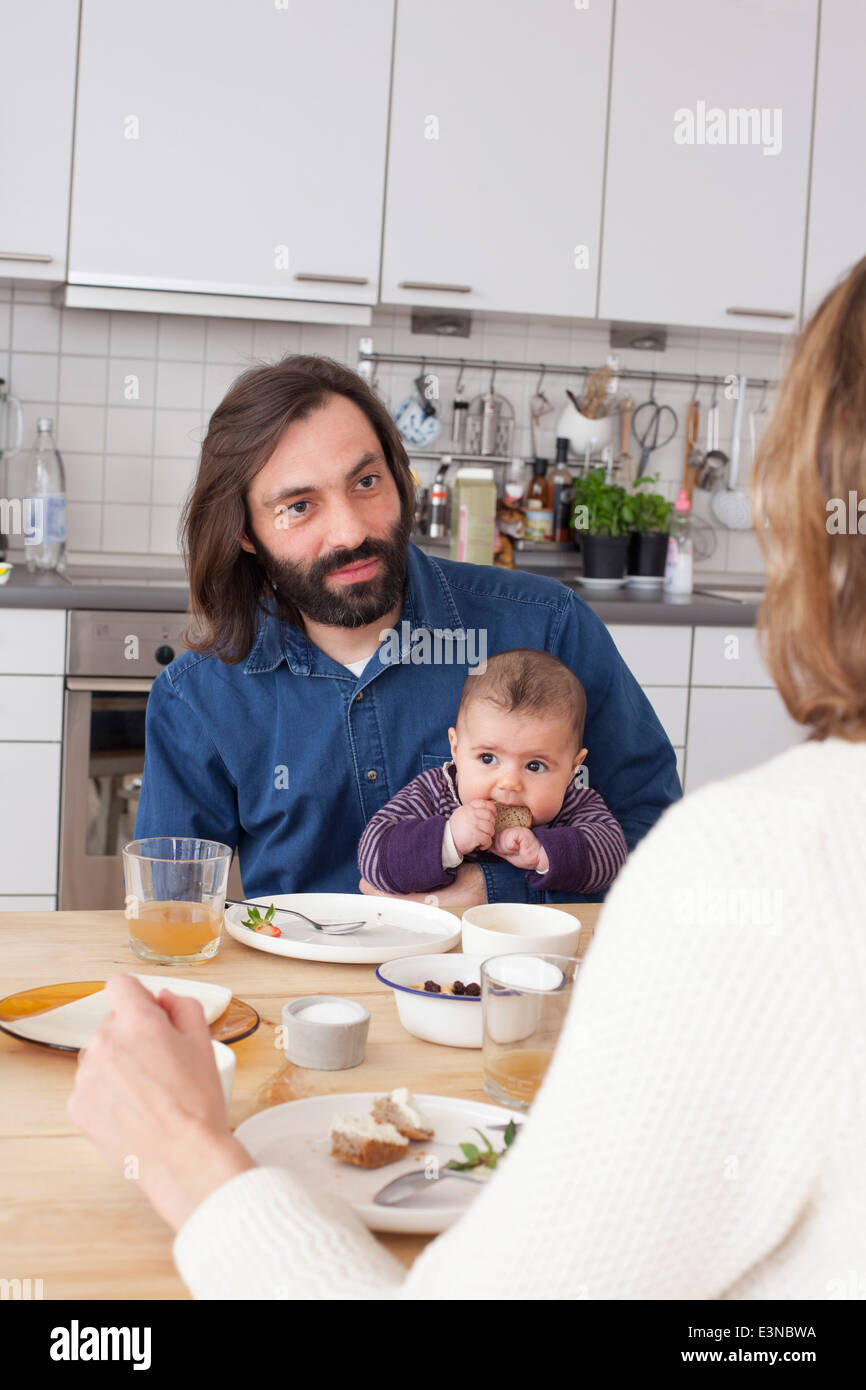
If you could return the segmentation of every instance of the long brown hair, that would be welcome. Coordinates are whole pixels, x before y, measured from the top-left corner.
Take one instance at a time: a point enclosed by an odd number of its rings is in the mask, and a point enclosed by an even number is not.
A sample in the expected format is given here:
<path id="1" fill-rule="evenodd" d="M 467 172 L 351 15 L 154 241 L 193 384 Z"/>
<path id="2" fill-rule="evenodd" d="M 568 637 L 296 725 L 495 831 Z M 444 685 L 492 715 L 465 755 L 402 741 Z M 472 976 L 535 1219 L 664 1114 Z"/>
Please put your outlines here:
<path id="1" fill-rule="evenodd" d="M 246 498 L 248 485 L 272 455 L 287 425 L 307 418 L 333 395 L 343 395 L 363 410 L 377 436 L 400 497 L 402 518 L 408 529 L 414 514 L 414 489 L 408 459 L 399 434 L 383 402 L 360 375 L 332 358 L 310 355 L 290 355 L 275 364 L 253 366 L 238 376 L 210 419 L 195 483 L 180 518 L 182 547 L 188 573 L 192 622 L 186 641 L 192 650 L 214 654 L 231 665 L 245 659 L 253 645 L 262 599 L 269 598 L 282 620 L 299 624 L 299 614 L 277 598 L 256 555 L 242 549 L 241 540 L 250 527 Z"/>
<path id="2" fill-rule="evenodd" d="M 866 498 L 866 257 L 823 301 L 801 334 L 781 384 L 773 414 L 758 451 L 753 478 L 756 531 L 768 564 L 768 585 L 759 616 L 760 637 L 767 662 L 791 717 L 811 728 L 814 740 L 834 736 L 854 741 L 866 740 L 866 536 L 859 534 L 857 501 Z M 830 520 L 841 504 L 848 515 L 850 493 L 855 499 L 853 528 L 837 532 Z"/>

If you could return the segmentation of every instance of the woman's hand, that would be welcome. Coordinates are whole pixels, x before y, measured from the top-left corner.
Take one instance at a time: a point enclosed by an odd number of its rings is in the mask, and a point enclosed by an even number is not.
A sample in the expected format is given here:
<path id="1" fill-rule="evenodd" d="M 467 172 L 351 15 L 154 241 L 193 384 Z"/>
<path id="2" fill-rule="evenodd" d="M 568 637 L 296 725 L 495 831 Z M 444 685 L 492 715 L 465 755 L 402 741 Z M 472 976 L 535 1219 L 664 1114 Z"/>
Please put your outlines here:
<path id="1" fill-rule="evenodd" d="M 165 990 L 155 999 L 133 976 L 117 975 L 106 981 L 106 993 L 114 1008 L 85 1049 L 81 1051 L 73 1090 L 67 1105 L 69 1117 L 122 1176 L 138 1180 L 155 1209 L 176 1232 L 208 1194 L 239 1172 L 256 1165 L 228 1128 L 224 1100 L 204 1013 L 198 1000 L 176 996 Z"/>
<path id="2" fill-rule="evenodd" d="M 362 877 L 359 882 L 359 890 L 364 894 L 398 898 L 402 900 L 414 901 L 446 909 L 458 915 L 467 908 L 486 903 L 486 888 L 483 873 L 480 866 L 475 863 L 463 863 L 458 869 L 454 882 L 431 893 L 383 894 Z"/>
<path id="3" fill-rule="evenodd" d="M 496 836 L 493 843 L 493 851 L 516 868 L 535 871 L 541 874 L 548 872 L 549 864 L 547 854 L 538 838 L 530 828 L 515 826 L 500 831 Z"/>

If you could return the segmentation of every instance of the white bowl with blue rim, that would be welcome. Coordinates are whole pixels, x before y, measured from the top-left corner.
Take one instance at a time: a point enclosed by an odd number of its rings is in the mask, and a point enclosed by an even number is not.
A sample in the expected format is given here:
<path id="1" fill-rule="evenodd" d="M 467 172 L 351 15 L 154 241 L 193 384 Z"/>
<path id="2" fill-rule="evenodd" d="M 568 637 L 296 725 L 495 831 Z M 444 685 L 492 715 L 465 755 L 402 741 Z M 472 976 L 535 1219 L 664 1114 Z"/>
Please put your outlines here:
<path id="1" fill-rule="evenodd" d="M 376 978 L 393 990 L 399 1019 L 409 1033 L 426 1041 L 454 1047 L 482 1048 L 482 1005 L 480 996 L 455 995 L 425 991 L 423 985 L 428 980 L 441 986 L 459 981 L 465 985 L 481 983 L 481 965 L 486 956 L 448 952 L 395 959 L 379 966 L 376 971 Z"/>

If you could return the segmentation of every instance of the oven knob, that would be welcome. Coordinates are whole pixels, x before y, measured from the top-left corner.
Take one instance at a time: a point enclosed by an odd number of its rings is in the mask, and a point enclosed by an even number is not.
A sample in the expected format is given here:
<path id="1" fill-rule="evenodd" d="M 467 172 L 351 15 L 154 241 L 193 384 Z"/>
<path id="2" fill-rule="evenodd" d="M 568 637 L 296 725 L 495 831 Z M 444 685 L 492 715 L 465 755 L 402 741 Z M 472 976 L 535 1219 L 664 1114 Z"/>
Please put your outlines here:
<path id="1" fill-rule="evenodd" d="M 155 660 L 161 665 L 165 666 L 174 660 L 175 654 L 173 648 L 167 645 L 161 645 L 156 650 L 154 654 Z"/>

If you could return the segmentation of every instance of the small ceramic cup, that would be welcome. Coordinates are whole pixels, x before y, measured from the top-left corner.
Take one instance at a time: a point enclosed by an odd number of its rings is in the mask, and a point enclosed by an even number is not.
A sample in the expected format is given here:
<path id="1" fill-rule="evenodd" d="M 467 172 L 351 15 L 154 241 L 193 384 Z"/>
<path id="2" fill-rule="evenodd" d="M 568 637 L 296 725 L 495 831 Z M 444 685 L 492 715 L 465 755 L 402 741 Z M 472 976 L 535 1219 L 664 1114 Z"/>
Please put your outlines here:
<path id="1" fill-rule="evenodd" d="M 340 996 L 307 996 L 285 1003 L 282 1009 L 284 1035 L 284 1053 L 289 1061 L 300 1067 L 327 1070 L 344 1070 L 363 1063 L 370 1020 L 370 1012 L 359 1002 Z"/>
<path id="2" fill-rule="evenodd" d="M 514 903 L 487 903 L 467 909 L 462 916 L 462 950 L 468 954 L 479 954 L 486 958 L 507 954 L 555 955 L 576 956 L 581 927 L 580 919 L 552 906 Z"/>

